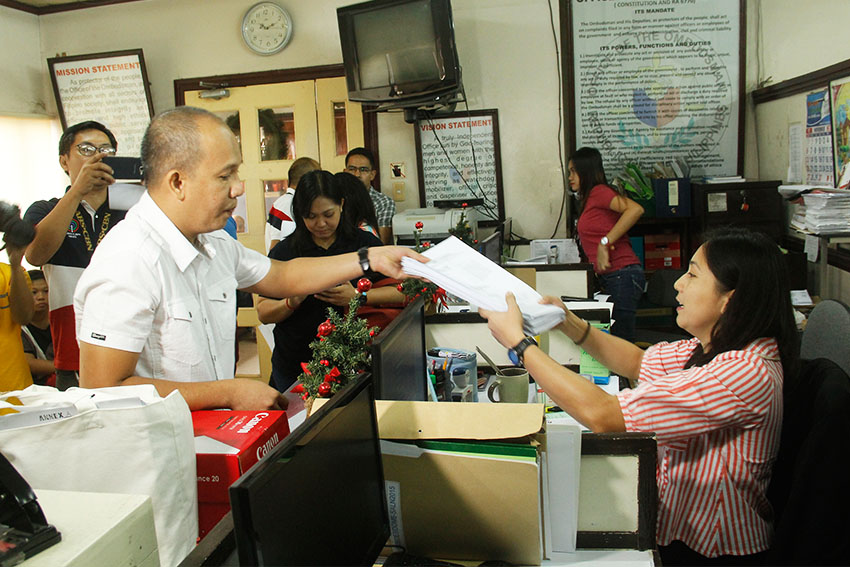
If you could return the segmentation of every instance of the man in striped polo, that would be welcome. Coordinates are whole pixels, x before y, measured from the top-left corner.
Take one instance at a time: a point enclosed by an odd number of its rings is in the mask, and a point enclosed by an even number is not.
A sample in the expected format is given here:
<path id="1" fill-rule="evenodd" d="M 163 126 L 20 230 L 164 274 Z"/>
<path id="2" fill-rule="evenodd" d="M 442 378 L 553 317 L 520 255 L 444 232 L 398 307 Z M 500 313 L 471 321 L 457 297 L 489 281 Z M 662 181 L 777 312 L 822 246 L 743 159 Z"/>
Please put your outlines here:
<path id="1" fill-rule="evenodd" d="M 59 142 L 59 164 L 70 177 L 70 184 L 63 197 L 33 202 L 23 217 L 36 226 L 36 237 L 27 249 L 26 260 L 35 266 L 42 266 L 49 285 L 50 325 L 54 348 L 54 360 L 57 378 L 56 385 L 61 390 L 78 385 L 79 350 L 76 338 L 73 299 L 75 287 L 84 269 L 88 266 L 95 249 L 108 231 L 124 218 L 126 211 L 109 208 L 108 186 L 115 182 L 112 168 L 101 161 L 103 157 L 114 155 L 117 147 L 115 136 L 104 125 L 94 121 L 85 121 L 69 127 L 63 132 Z"/>

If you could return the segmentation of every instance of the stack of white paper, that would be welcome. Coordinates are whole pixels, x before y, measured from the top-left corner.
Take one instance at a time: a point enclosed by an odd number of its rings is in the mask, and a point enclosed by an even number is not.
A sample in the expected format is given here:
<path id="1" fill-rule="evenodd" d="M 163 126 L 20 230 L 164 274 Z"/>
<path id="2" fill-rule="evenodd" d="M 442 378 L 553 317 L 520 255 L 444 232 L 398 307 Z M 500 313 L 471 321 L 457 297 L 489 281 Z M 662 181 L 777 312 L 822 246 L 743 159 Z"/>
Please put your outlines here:
<path id="1" fill-rule="evenodd" d="M 411 276 L 423 277 L 444 288 L 447 292 L 459 297 L 480 308 L 496 311 L 506 311 L 505 294 L 509 291 L 513 293 L 523 314 L 524 326 L 527 333 L 534 335 L 547 331 L 565 319 L 565 313 L 557 306 L 540 304 L 541 294 L 455 237 L 450 237 L 423 253 L 430 261 L 424 264 L 410 258 L 402 258 L 403 271 Z"/>
<path id="2" fill-rule="evenodd" d="M 816 234 L 830 234 L 850 232 L 850 191 L 833 190 L 828 192 L 813 192 L 803 196 L 806 209 L 806 228 Z"/>

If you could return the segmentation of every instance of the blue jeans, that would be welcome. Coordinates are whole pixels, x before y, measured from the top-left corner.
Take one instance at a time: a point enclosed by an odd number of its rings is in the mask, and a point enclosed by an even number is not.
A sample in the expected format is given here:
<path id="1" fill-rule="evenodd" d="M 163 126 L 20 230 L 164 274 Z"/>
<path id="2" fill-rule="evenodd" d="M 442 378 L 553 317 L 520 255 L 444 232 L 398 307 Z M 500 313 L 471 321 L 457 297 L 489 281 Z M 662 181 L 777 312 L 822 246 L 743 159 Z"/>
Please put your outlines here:
<path id="1" fill-rule="evenodd" d="M 646 282 L 643 270 L 640 265 L 635 264 L 607 274 L 598 275 L 603 292 L 610 295 L 610 301 L 614 303 L 612 317 L 615 321 L 611 329 L 611 334 L 633 342 L 635 337 L 635 324 L 637 305 L 645 289 Z"/>

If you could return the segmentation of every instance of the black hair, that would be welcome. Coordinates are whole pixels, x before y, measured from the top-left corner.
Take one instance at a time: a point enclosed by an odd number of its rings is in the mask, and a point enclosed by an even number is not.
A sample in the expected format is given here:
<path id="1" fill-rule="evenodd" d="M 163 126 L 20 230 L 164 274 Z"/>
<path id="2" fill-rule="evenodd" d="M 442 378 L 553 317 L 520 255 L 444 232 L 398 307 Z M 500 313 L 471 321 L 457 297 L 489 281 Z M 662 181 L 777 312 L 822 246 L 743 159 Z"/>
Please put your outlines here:
<path id="1" fill-rule="evenodd" d="M 374 156 L 373 152 L 366 148 L 362 147 L 358 147 L 349 151 L 345 159 L 345 163 L 347 167 L 350 158 L 355 155 L 360 155 L 368 159 L 370 165 L 373 170 L 376 169 Z"/>
<path id="2" fill-rule="evenodd" d="M 722 228 L 709 233 L 703 246 L 707 266 L 717 281 L 721 292 L 733 291 L 724 311 L 712 329 L 709 352 L 704 352 L 701 345 L 696 349 L 684 367 L 702 366 L 723 352 L 742 349 L 754 340 L 764 337 L 772 337 L 777 341 L 785 376 L 792 376 L 796 373 L 799 354 L 797 332 L 790 297 L 790 289 L 786 264 L 778 245 L 762 233 L 742 228 Z"/>
<path id="3" fill-rule="evenodd" d="M 294 232 L 289 238 L 293 239 L 293 250 L 299 255 L 304 253 L 313 243 L 312 236 L 305 224 L 304 218 L 309 215 L 315 198 L 323 197 L 329 199 L 342 207 L 345 197 L 339 183 L 330 172 L 323 170 L 313 170 L 301 177 L 292 202 L 293 219 L 296 226 Z M 345 215 L 341 213 L 336 232 L 337 238 L 352 240 L 356 235 L 354 226 L 347 219 Z"/>
<path id="4" fill-rule="evenodd" d="M 78 133 L 87 130 L 97 130 L 103 132 L 108 138 L 113 148 L 117 149 L 118 145 L 115 137 L 109 129 L 104 125 L 95 121 L 85 121 L 73 125 L 65 129 L 59 140 L 58 149 L 60 156 L 69 154 L 72 144 Z"/>
<path id="5" fill-rule="evenodd" d="M 345 199 L 345 204 L 344 213 L 348 223 L 355 227 L 359 228 L 360 224 L 364 222 L 376 230 L 378 230 L 378 223 L 373 202 L 368 192 L 368 190 L 356 176 L 346 172 L 341 172 L 334 175 L 335 180 L 339 184 Z"/>
<path id="6" fill-rule="evenodd" d="M 38 269 L 32 269 L 27 272 L 29 276 L 31 283 L 39 280 L 46 280 L 45 276 L 42 270 Z"/>
<path id="7" fill-rule="evenodd" d="M 571 162 L 579 178 L 578 201 L 578 211 L 582 211 L 593 187 L 601 184 L 608 185 L 607 178 L 605 174 L 601 153 L 595 148 L 589 147 L 581 147 L 568 157 Z"/>

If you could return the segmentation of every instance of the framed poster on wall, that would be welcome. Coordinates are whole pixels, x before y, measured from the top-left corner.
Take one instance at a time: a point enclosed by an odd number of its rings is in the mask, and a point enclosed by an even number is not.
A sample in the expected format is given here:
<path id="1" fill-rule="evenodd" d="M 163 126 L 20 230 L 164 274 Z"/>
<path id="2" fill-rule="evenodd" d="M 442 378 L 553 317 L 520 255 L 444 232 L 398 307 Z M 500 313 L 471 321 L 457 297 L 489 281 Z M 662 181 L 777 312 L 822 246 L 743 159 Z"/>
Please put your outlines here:
<path id="1" fill-rule="evenodd" d="M 138 157 L 140 153 L 140 145 L 144 132 L 154 113 L 142 49 L 52 58 L 47 59 L 52 84 L 63 129 L 80 122 L 90 120 L 101 122 L 111 130 L 118 140 L 118 155 Z"/>
<path id="2" fill-rule="evenodd" d="M 419 119 L 415 124 L 415 138 L 421 206 L 432 207 L 435 201 L 446 200 L 464 201 L 470 199 L 483 199 L 483 204 L 475 207 L 479 214 L 480 226 L 495 226 L 505 219 L 497 109 L 487 109 Z"/>
<path id="3" fill-rule="evenodd" d="M 609 179 L 620 172 L 626 162 L 637 162 L 646 170 L 658 161 L 667 162 L 676 157 L 690 164 L 692 175 L 739 176 L 743 169 L 743 109 L 745 46 L 745 6 L 743 0 L 690 0 L 686 2 L 594 2 L 582 0 L 562 0 L 567 8 L 570 58 L 567 62 L 567 96 L 573 127 L 568 145 L 573 149 L 584 146 L 596 147 L 602 154 Z"/>
<path id="4" fill-rule="evenodd" d="M 850 161 L 850 77 L 830 81 L 829 89 L 832 111 L 832 133 L 835 174 L 834 179 L 838 182 L 841 178 L 845 167 Z"/>

